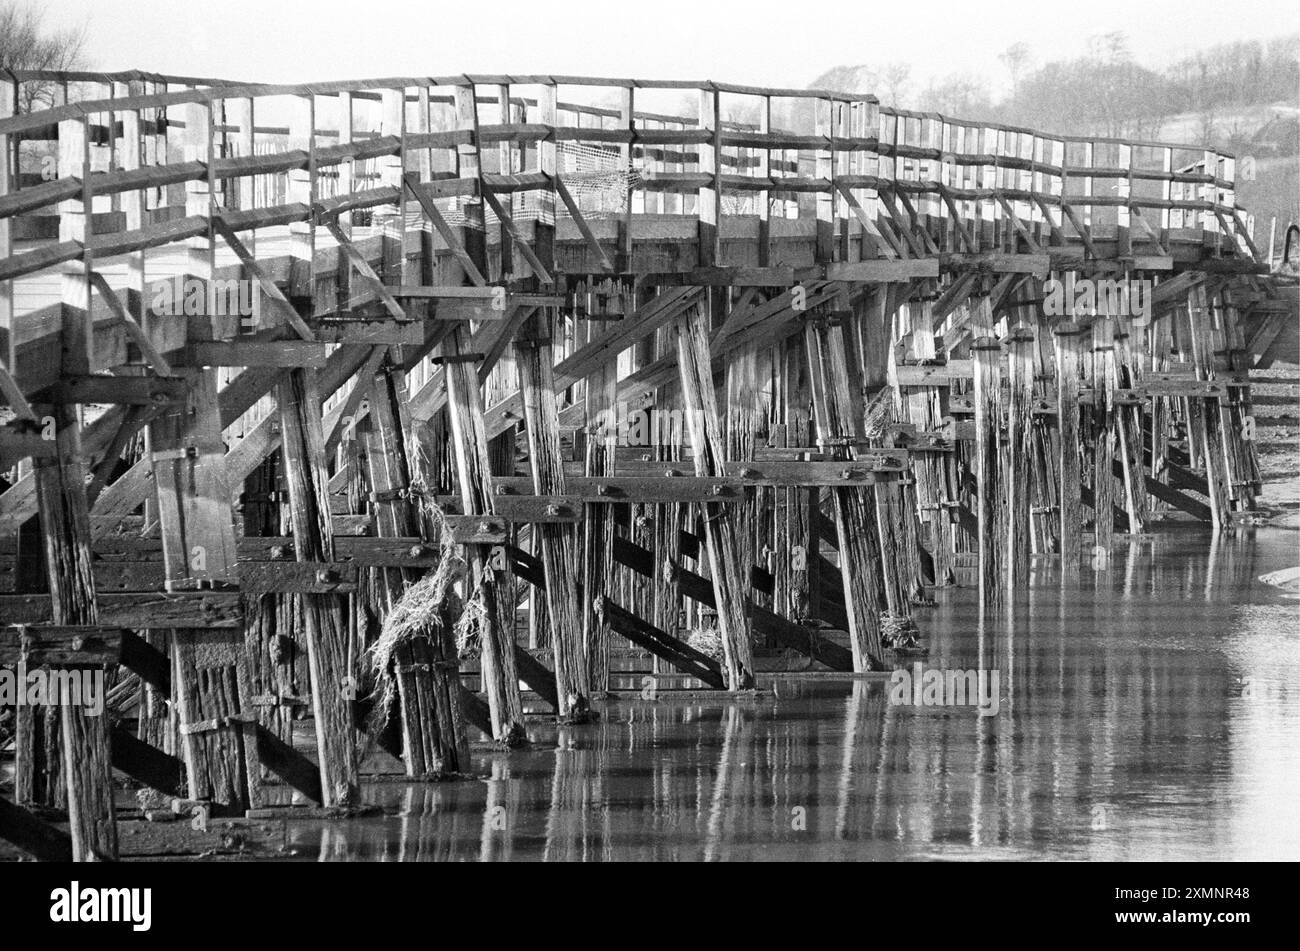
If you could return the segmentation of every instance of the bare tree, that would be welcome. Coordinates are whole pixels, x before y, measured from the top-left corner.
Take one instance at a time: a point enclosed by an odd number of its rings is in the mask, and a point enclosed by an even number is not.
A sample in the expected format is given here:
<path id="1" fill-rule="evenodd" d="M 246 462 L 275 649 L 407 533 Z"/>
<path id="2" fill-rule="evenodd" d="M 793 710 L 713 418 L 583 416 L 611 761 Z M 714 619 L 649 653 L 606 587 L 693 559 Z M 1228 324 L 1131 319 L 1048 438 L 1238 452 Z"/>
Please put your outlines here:
<path id="1" fill-rule="evenodd" d="M 966 73 L 956 73 L 931 81 L 919 98 L 922 110 L 938 112 L 946 116 L 974 120 L 989 119 L 993 112 L 992 100 L 986 86 L 980 77 Z"/>
<path id="2" fill-rule="evenodd" d="M 1018 96 L 1021 77 L 1032 61 L 1032 52 L 1028 44 L 1023 42 L 1017 42 L 1009 46 L 998 58 L 1007 69 L 1010 76 L 1012 87 L 1011 96 L 1014 101 Z"/>
<path id="3" fill-rule="evenodd" d="M 889 105 L 897 107 L 903 105 L 910 85 L 911 65 L 905 62 L 897 61 L 888 64 L 884 67 L 881 74 L 882 90 Z"/>
<path id="4" fill-rule="evenodd" d="M 44 25 L 44 11 L 30 3 L 17 3 L 0 0 L 0 68 L 13 71 L 73 70 L 84 66 L 85 27 L 51 31 Z M 21 84 L 19 111 L 29 112 L 38 107 L 47 107 L 53 103 L 54 83 L 45 81 L 34 81 Z"/>

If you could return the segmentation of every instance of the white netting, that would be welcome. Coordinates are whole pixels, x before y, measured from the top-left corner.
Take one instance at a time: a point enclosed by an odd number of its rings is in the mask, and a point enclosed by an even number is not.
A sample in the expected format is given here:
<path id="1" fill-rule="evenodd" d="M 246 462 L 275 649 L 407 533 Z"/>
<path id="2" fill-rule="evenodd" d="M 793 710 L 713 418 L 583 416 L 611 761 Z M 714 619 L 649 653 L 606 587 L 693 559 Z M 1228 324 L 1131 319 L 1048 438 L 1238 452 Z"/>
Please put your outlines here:
<path id="1" fill-rule="evenodd" d="M 621 214 L 625 209 L 628 191 L 640 185 L 642 181 L 641 171 L 634 166 L 622 166 L 618 149 L 589 144 L 564 142 L 559 146 L 557 159 L 558 171 L 583 214 L 595 216 Z M 567 209 L 559 208 L 556 213 L 567 216 Z"/>
<path id="2" fill-rule="evenodd" d="M 622 165 L 618 148 L 578 142 L 560 142 L 557 147 L 557 171 L 585 219 L 623 214 L 628 191 L 637 188 L 643 180 L 640 168 Z M 547 191 L 527 190 L 510 196 L 500 195 L 500 199 L 515 220 L 546 218 L 548 211 L 558 217 L 570 217 L 568 209 L 558 197 Z M 449 223 L 454 225 L 463 224 L 462 199 L 438 199 L 436 203 Z M 408 208 L 408 224 L 418 226 L 421 221 L 419 211 Z M 497 224 L 497 216 L 489 208 L 484 210 L 486 224 L 490 226 Z M 553 198 L 554 208 L 549 207 Z"/>

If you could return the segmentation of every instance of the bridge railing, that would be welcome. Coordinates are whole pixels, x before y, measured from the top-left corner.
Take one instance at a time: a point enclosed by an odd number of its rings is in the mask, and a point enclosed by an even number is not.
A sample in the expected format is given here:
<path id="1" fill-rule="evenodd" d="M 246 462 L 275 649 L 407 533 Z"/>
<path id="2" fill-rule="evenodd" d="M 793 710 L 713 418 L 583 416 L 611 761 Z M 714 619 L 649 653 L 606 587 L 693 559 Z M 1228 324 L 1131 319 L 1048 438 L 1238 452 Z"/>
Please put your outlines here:
<path id="1" fill-rule="evenodd" d="M 779 242 L 802 243 L 814 262 L 1068 251 L 1133 267 L 1165 268 L 1174 255 L 1254 253 L 1247 218 L 1235 203 L 1232 155 L 1184 145 L 1069 136 L 882 107 L 872 95 L 692 82 L 552 76 L 400 77 L 312 84 L 262 85 L 134 72 L 118 74 L 30 72 L 0 74 L 0 350 L 11 367 L 16 344 L 14 280 L 75 265 L 84 276 L 96 258 L 127 256 L 133 274 L 150 248 L 207 246 L 213 213 L 252 244 L 258 232 L 279 231 L 313 243 L 327 221 L 345 230 L 390 227 L 419 211 L 404 183 L 408 178 L 449 219 L 496 228 L 503 214 L 524 230 L 530 221 L 567 220 L 591 248 L 588 270 L 631 270 L 632 244 L 655 239 L 696 242 L 697 254 L 677 267 L 771 266 L 792 261 Z M 515 277 L 531 273 L 527 260 L 514 261 Z"/>

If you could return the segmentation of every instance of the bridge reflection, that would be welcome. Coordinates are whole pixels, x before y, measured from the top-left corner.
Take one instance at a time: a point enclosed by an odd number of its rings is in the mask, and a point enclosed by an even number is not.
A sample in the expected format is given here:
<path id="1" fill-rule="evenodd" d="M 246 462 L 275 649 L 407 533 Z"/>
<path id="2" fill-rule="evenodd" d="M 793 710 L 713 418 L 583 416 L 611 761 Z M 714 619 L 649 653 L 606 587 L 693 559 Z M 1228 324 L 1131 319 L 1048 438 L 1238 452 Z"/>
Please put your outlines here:
<path id="1" fill-rule="evenodd" d="M 1296 853 L 1300 824 L 1290 806 L 1300 766 L 1300 714 L 1293 691 L 1300 658 L 1287 623 L 1288 603 L 1254 580 L 1293 557 L 1285 532 L 1264 532 L 1197 545 L 1172 536 L 1132 540 L 1106 571 L 1063 582 L 1049 564 L 1038 565 L 1031 590 L 1007 609 L 981 615 L 969 590 L 950 593 L 931 613 L 933 648 L 926 667 L 997 669 L 1004 698 L 997 716 L 979 717 L 973 709 L 892 705 L 887 678 L 784 679 L 756 699 L 621 701 L 609 704 L 598 725 L 557 729 L 528 753 L 476 758 L 481 781 L 370 787 L 386 816 L 346 824 L 297 826 L 290 835 L 301 858 L 401 860 L 643 860 L 983 858 L 1173 859 L 1270 857 Z"/>

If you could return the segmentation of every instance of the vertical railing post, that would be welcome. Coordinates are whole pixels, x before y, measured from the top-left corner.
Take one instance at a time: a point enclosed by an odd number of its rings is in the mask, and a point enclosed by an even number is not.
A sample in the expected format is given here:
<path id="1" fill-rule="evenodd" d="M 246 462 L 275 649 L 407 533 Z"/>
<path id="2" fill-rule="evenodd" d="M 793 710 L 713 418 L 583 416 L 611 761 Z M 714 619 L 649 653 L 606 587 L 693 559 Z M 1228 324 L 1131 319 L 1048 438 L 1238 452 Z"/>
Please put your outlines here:
<path id="1" fill-rule="evenodd" d="M 555 177 L 558 173 L 558 149 L 553 137 L 538 142 L 538 170 L 550 179 L 551 184 L 541 192 L 538 223 L 552 227 L 556 224 L 557 194 L 554 184 Z M 542 124 L 553 128 L 559 123 L 558 114 L 558 86 L 552 82 L 540 86 L 538 94 L 538 121 Z"/>
<path id="2" fill-rule="evenodd" d="M 721 144 L 720 93 L 716 88 L 707 86 L 699 90 L 699 128 L 711 134 L 711 140 L 698 144 L 699 166 L 701 174 L 710 177 L 710 183 L 699 186 L 697 204 L 699 245 L 698 264 L 702 267 L 714 267 L 720 263 Z"/>
<path id="3" fill-rule="evenodd" d="M 150 328 L 148 320 L 149 301 L 146 288 L 145 255 L 143 250 L 126 255 L 126 284 L 127 306 L 140 320 L 147 333 Z M 118 166 L 126 172 L 141 168 L 142 156 L 141 112 L 137 109 L 128 109 L 116 113 L 122 124 L 122 142 L 117 154 Z M 144 196 L 141 190 L 130 190 L 119 197 L 119 206 L 123 216 L 123 226 L 128 232 L 144 227 Z M 123 99 L 139 92 L 137 83 L 117 84 L 117 91 Z M 131 298 L 133 293 L 137 298 L 134 304 Z"/>
<path id="4" fill-rule="evenodd" d="M 615 258 L 615 269 L 622 274 L 631 271 L 632 247 L 633 199 L 634 191 L 630 184 L 625 191 L 623 205 L 618 232 L 618 242 Z M 635 125 L 635 90 L 631 87 L 625 87 L 620 90 L 620 110 L 619 123 L 621 129 L 633 129 Z M 632 145 L 628 142 L 619 145 L 619 171 L 626 174 L 630 172 L 632 164 Z"/>
<path id="5" fill-rule="evenodd" d="M 1120 257 L 1126 257 L 1132 254 L 1131 211 L 1128 202 L 1132 193 L 1132 146 L 1121 143 L 1118 147 L 1118 167 L 1127 171 L 1126 175 L 1116 180 L 1116 193 L 1121 202 L 1117 209 L 1117 252 Z"/>
<path id="6" fill-rule="evenodd" d="M 0 365 L 12 373 L 17 371 L 16 356 L 17 348 L 14 321 L 14 286 L 12 281 L 0 280 Z M 16 160 L 18 137 L 0 133 L 0 199 L 9 194 L 16 188 L 18 171 Z M 18 84 L 11 74 L 0 72 L 0 121 L 16 114 L 17 106 Z M 12 217 L 0 218 L 0 261 L 12 255 Z"/>
<path id="7" fill-rule="evenodd" d="M 820 189 L 816 194 L 816 238 L 814 262 L 820 265 L 829 264 L 834 260 L 835 220 L 835 202 L 830 191 Z M 815 115 L 815 134 L 820 137 L 830 138 L 834 133 L 836 100 L 819 98 L 812 99 Z M 834 153 L 828 146 L 815 149 L 815 178 L 819 181 L 831 182 L 835 176 Z"/>
<path id="8" fill-rule="evenodd" d="M 840 262 L 849 260 L 848 203 L 837 189 L 837 182 L 843 176 L 850 173 L 849 162 L 853 152 L 835 148 L 834 143 L 831 148 L 830 191 L 826 193 L 831 200 L 833 212 L 833 231 L 837 236 L 837 258 Z M 833 140 L 848 138 L 851 134 L 851 102 L 831 99 L 832 119 L 829 134 Z"/>
<path id="9" fill-rule="evenodd" d="M 343 146 L 350 146 L 354 140 L 353 125 L 354 99 L 352 91 L 344 90 L 337 95 L 338 129 L 338 145 Z M 337 194 L 341 196 L 349 194 L 356 189 L 356 179 L 355 175 L 356 163 L 354 159 L 348 158 L 337 165 Z M 337 221 L 341 232 L 347 237 L 352 238 L 353 216 L 352 211 L 344 211 L 338 215 Z M 399 190 L 401 186 L 400 180 L 398 186 Z"/>
<path id="10" fill-rule="evenodd" d="M 405 87 L 381 90 L 383 134 L 398 137 L 399 148 L 396 154 L 384 156 L 379 162 L 379 187 L 395 188 L 397 197 L 393 204 L 376 209 L 375 225 L 382 241 L 382 262 L 381 277 L 388 285 L 401 283 L 405 256 L 404 245 L 406 196 L 403 190 L 403 178 L 406 168 L 407 108 Z"/>
<path id="11" fill-rule="evenodd" d="M 771 240 L 771 229 L 770 214 L 771 206 L 770 191 L 764 187 L 756 193 L 758 217 L 758 236 L 757 259 L 758 266 L 765 267 L 770 264 Z M 771 135 L 771 96 L 763 96 L 760 103 L 759 126 L 759 133 L 765 137 Z M 756 176 L 761 179 L 771 178 L 771 148 L 763 147 L 757 150 Z"/>

